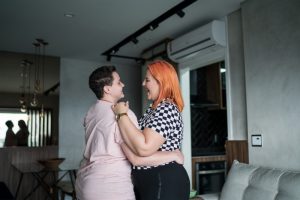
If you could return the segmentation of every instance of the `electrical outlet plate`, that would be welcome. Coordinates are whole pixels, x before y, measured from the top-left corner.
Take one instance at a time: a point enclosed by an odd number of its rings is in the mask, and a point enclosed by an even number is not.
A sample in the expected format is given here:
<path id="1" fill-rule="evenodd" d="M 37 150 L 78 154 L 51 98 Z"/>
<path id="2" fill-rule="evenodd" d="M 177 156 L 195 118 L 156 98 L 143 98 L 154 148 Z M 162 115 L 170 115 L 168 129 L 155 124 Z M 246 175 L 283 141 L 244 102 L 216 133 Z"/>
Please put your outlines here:
<path id="1" fill-rule="evenodd" d="M 251 143 L 253 147 L 262 147 L 262 135 L 251 135 Z"/>

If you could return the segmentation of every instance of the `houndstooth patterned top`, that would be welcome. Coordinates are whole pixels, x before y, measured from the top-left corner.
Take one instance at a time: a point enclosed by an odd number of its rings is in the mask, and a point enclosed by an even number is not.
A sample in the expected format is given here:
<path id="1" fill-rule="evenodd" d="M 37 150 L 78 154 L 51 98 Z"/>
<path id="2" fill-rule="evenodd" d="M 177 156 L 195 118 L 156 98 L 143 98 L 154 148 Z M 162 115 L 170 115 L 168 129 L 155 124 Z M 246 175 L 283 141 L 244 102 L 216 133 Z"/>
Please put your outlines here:
<path id="1" fill-rule="evenodd" d="M 142 131 L 146 128 L 150 128 L 158 133 L 163 136 L 166 140 L 164 144 L 159 148 L 159 151 L 172 151 L 180 148 L 182 142 L 183 136 L 183 122 L 181 114 L 175 104 L 164 99 L 161 103 L 159 103 L 156 109 L 148 108 L 146 112 L 139 121 L 139 126 Z M 143 166 L 139 167 L 134 165 L 134 169 L 146 169 L 153 168 L 148 166 Z"/>

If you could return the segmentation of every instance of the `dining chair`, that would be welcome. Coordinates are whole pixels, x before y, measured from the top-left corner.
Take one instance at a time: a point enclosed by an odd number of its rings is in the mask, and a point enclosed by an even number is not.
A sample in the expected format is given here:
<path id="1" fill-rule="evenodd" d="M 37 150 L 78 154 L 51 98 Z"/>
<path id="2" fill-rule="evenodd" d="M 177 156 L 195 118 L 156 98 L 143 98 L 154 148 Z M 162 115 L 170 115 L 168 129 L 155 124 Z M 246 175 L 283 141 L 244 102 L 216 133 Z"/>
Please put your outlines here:
<path id="1" fill-rule="evenodd" d="M 65 195 L 68 195 L 72 197 L 72 200 L 76 200 L 76 194 L 71 182 L 72 181 L 61 181 L 57 184 L 58 190 L 59 188 L 61 200 L 64 200 L 65 199 Z"/>

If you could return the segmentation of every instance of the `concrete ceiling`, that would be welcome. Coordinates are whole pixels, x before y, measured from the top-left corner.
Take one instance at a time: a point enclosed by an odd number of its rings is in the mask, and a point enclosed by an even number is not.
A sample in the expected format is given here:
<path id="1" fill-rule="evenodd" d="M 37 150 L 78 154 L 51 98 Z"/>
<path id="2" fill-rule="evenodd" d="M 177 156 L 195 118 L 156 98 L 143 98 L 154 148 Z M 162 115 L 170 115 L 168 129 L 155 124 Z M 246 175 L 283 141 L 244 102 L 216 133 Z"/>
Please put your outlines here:
<path id="1" fill-rule="evenodd" d="M 1 27 L 0 36 L 0 51 L 4 51 L 26 53 L 33 53 L 34 49 L 32 44 L 36 38 L 41 38 L 48 42 L 47 51 L 47 55 L 61 57 L 95 61 L 98 62 L 105 61 L 107 58 L 100 54 L 112 47 L 131 34 L 182 1 L 178 0 L 87 0 L 83 1 L 79 0 L 53 0 L 49 1 L 41 0 L 0 0 L 0 23 Z M 139 57 L 142 51 L 147 48 L 166 38 L 174 38 L 206 23 L 212 20 L 221 18 L 238 9 L 242 0 L 199 0 L 183 10 L 186 15 L 182 18 L 176 15 L 169 18 L 160 24 L 158 28 L 153 31 L 148 31 L 138 37 L 139 43 L 137 44 L 129 43 L 121 48 L 117 54 L 138 57 Z M 73 18 L 68 18 L 63 15 L 69 13 L 75 14 Z M 0 76 L 3 74 L 4 66 L 0 66 Z M 1 82 L 0 89 L 3 87 Z"/>

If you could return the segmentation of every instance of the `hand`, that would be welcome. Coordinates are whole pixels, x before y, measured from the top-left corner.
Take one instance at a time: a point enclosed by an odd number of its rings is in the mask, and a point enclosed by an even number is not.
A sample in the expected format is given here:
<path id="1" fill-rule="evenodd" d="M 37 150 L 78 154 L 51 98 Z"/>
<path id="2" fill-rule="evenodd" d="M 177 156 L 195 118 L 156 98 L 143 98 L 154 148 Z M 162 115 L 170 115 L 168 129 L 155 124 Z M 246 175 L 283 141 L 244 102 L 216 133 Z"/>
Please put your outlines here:
<path id="1" fill-rule="evenodd" d="M 112 106 L 112 109 L 115 114 L 126 113 L 128 112 L 129 108 L 129 103 L 128 101 L 126 102 L 120 102 Z"/>
<path id="2" fill-rule="evenodd" d="M 175 155 L 175 162 L 177 162 L 179 164 L 183 165 L 184 163 L 184 156 L 180 150 L 179 149 L 175 149 L 177 150 L 173 151 Z"/>

